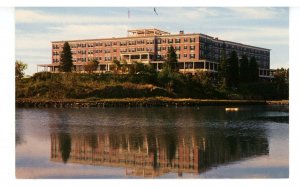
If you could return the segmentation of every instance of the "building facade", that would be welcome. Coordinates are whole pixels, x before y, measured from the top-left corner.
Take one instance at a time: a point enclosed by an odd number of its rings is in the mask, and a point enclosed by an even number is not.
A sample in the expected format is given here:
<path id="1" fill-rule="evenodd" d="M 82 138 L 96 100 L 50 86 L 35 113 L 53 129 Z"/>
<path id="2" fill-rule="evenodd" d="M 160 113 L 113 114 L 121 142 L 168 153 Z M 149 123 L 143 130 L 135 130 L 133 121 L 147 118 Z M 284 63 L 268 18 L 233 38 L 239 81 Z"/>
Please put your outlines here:
<path id="1" fill-rule="evenodd" d="M 199 70 L 213 72 L 217 72 L 220 61 L 223 53 L 229 56 L 232 51 L 236 51 L 239 57 L 246 55 L 249 57 L 255 57 L 259 67 L 259 76 L 267 78 L 271 76 L 270 65 L 270 49 L 262 48 L 234 42 L 222 40 L 206 35 L 198 33 L 191 33 L 185 34 L 182 30 L 177 34 L 173 34 L 157 29 L 139 29 L 135 30 L 128 30 L 128 37 L 79 40 L 74 40 L 68 41 L 72 50 L 73 63 L 75 67 L 75 71 L 79 72 L 84 71 L 84 65 L 88 63 L 91 59 L 97 59 L 100 63 L 97 71 L 102 72 L 110 71 L 113 64 L 113 60 L 116 59 L 123 63 L 141 62 L 153 65 L 158 71 L 162 69 L 163 62 L 171 45 L 175 48 L 178 59 L 179 66 L 179 70 L 184 73 L 194 73 Z M 60 55 L 65 41 L 52 41 L 52 60 L 51 64 L 37 65 L 43 67 L 45 71 L 59 72 Z"/>

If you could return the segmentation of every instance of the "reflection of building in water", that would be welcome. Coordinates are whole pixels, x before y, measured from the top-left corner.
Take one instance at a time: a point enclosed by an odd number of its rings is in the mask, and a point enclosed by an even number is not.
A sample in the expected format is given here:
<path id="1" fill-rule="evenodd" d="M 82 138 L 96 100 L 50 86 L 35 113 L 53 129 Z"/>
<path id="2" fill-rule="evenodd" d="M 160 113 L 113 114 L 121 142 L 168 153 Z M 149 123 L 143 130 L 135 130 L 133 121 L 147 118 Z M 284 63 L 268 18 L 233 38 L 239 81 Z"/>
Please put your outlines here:
<path id="1" fill-rule="evenodd" d="M 257 138 L 219 137 L 219 139 L 207 138 L 200 136 L 196 137 L 187 135 L 183 136 L 164 136 L 156 137 L 152 135 L 136 136 L 138 135 L 122 135 L 118 137 L 107 133 L 103 134 L 70 134 L 69 136 L 52 133 L 51 136 L 51 160 L 58 162 L 65 162 L 94 165 L 122 167 L 126 168 L 126 175 L 153 177 L 162 175 L 171 172 L 176 173 L 180 176 L 184 173 L 193 173 L 197 174 L 207 170 L 211 167 L 225 163 L 238 160 L 255 155 L 260 155 L 268 153 L 268 143 L 266 138 Z M 68 154 L 63 150 L 67 150 Z"/>

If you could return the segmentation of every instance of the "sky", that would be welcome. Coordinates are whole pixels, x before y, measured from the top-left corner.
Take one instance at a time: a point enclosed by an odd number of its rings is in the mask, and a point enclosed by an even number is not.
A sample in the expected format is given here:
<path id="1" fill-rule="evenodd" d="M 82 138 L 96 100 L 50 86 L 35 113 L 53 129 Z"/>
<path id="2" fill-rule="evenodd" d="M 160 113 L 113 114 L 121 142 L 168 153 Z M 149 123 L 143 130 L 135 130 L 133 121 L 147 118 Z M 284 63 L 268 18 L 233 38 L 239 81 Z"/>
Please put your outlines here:
<path id="1" fill-rule="evenodd" d="M 126 37 L 128 29 L 149 28 L 156 28 L 173 33 L 178 33 L 181 29 L 186 33 L 200 33 L 209 35 L 223 40 L 227 40 L 256 46 L 271 49 L 271 68 L 289 68 L 289 8 L 232 8 L 226 8 L 178 7 L 174 8 L 166 7 L 155 7 L 157 14 L 154 11 L 154 7 L 127 7 L 117 8 L 113 7 L 89 8 L 67 8 L 16 8 L 15 13 L 15 18 L 16 24 L 15 31 L 16 51 L 15 49 L 16 59 L 28 64 L 27 75 L 31 75 L 37 72 L 37 64 L 51 64 L 51 41 L 85 39 L 91 39 L 109 37 Z"/>

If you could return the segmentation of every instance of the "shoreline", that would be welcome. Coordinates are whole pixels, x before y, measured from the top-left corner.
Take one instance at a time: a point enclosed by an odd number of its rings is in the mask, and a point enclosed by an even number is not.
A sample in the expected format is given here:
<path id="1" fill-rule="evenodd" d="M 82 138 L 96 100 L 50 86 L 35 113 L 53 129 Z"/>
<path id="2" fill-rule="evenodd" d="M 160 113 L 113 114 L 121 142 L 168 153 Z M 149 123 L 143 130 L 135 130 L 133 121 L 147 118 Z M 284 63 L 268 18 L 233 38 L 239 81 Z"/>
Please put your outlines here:
<path id="1" fill-rule="evenodd" d="M 202 99 L 180 98 L 176 99 L 172 98 L 160 97 L 156 97 L 154 98 L 131 98 L 109 99 L 48 99 L 26 98 L 17 98 L 15 103 L 17 108 L 19 107 L 48 108 L 78 108 L 101 107 L 168 107 L 172 107 L 199 106 L 221 106 L 225 105 L 229 106 L 238 105 L 289 105 L 289 100 L 229 100 L 207 99 Z"/>

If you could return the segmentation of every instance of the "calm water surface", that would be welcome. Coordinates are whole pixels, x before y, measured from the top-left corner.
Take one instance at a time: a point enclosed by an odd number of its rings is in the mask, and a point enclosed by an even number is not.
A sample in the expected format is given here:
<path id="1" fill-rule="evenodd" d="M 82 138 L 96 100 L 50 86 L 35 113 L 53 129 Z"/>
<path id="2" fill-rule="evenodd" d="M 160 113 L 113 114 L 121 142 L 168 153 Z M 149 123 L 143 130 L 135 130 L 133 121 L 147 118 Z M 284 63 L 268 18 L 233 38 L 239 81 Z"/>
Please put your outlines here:
<path id="1" fill-rule="evenodd" d="M 100 108 L 78 109 L 35 109 L 17 108 L 16 113 L 16 178 L 22 178 L 289 178 L 289 145 L 288 106 L 242 106 L 238 112 L 225 112 L 224 107 L 212 107 L 160 108 Z"/>

